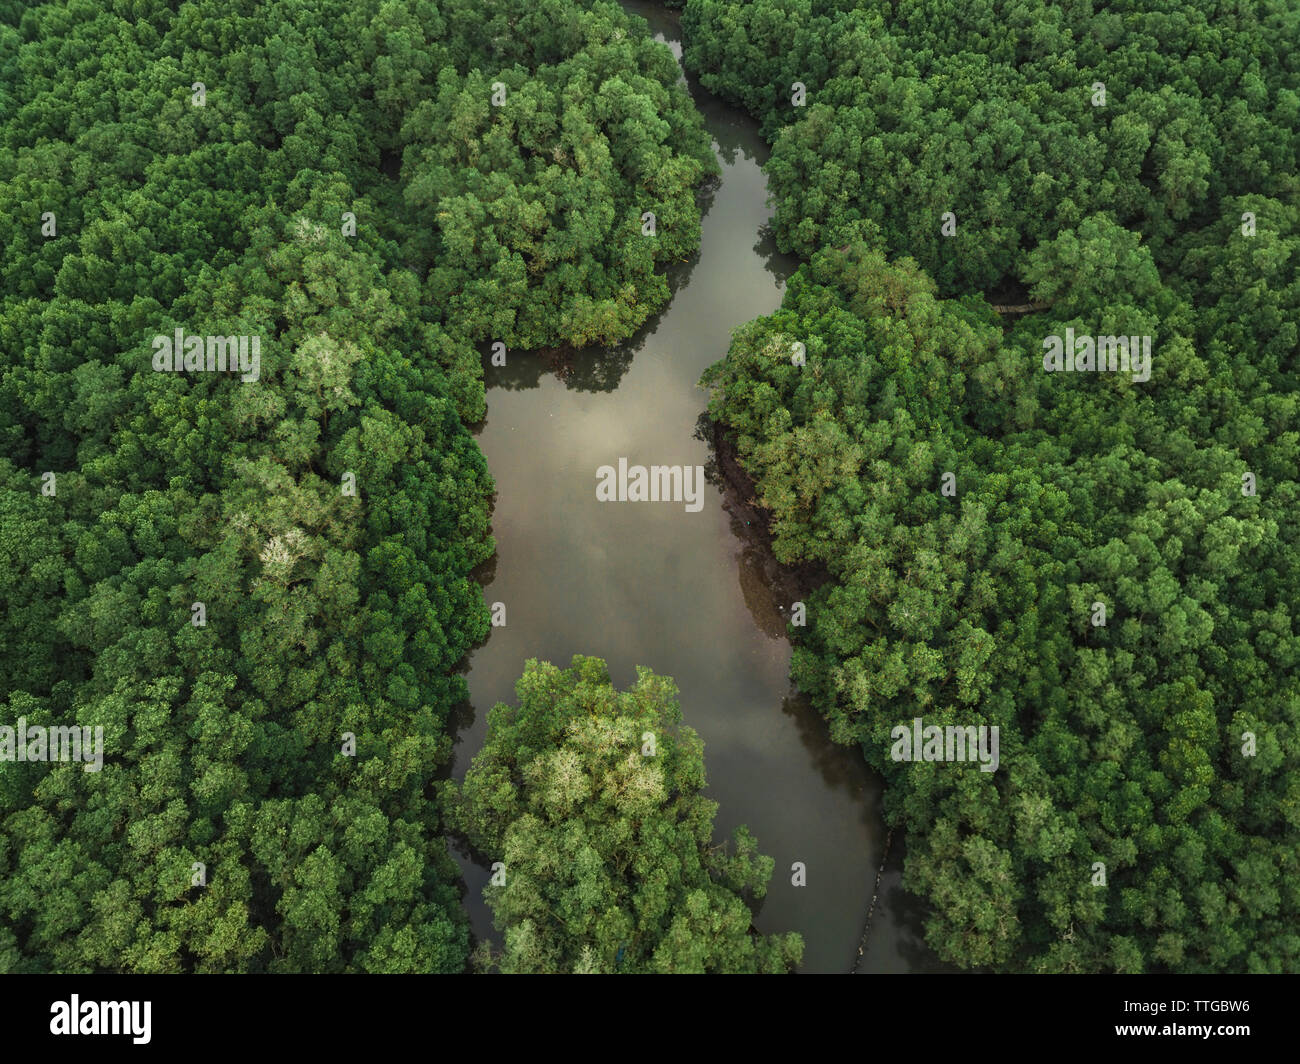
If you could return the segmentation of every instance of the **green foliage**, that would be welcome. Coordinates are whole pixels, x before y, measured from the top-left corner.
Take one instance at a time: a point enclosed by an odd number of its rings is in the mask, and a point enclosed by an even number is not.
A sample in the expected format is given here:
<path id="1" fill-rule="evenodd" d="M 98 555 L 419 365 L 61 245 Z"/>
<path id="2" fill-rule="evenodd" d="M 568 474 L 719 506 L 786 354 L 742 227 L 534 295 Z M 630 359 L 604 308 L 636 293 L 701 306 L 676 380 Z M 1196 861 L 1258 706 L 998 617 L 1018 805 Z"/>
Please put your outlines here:
<path id="1" fill-rule="evenodd" d="M 803 955 L 799 935 L 762 936 L 752 931 L 747 897 L 762 898 L 773 869 L 773 859 L 759 855 L 756 842 L 743 827 L 736 831 L 734 853 L 711 843 L 716 804 L 699 794 L 705 784 L 702 741 L 682 725 L 673 682 L 641 667 L 634 687 L 616 692 L 602 660 L 576 656 L 566 671 L 531 659 L 516 686 L 519 706 L 497 705 L 490 711 L 487 738 L 460 789 L 449 786 L 454 819 L 477 849 L 501 863 L 504 880 L 485 889 L 505 946 L 489 961 L 507 973 L 744 973 L 788 971 Z"/>
<path id="2" fill-rule="evenodd" d="M 1297 95 L 1299 15 L 1286 0 L 1233 7 L 1183 0 L 1061 5 L 1039 0 L 979 0 L 956 7 L 947 0 L 690 0 L 683 15 L 686 61 L 707 88 L 753 112 L 774 147 L 767 169 L 777 205 L 774 227 L 779 248 L 808 257 L 819 247 L 859 240 L 917 260 L 947 294 L 992 288 L 1019 275 L 1029 250 L 1098 211 L 1112 211 L 1119 225 L 1140 231 L 1162 270 L 1178 267 L 1177 236 L 1218 216 L 1224 200 L 1249 193 L 1285 200 L 1300 195 L 1300 99 Z M 945 211 L 957 216 L 955 236 L 940 232 Z M 808 90 L 804 107 L 792 105 L 794 82 Z"/>
<path id="3" fill-rule="evenodd" d="M 685 259 L 699 243 L 699 213 L 693 189 L 719 170 L 690 99 L 677 88 L 678 67 L 668 50 L 650 45 L 613 4 L 597 4 L 585 15 L 567 0 L 547 0 L 508 22 L 488 65 L 440 67 L 433 90 L 414 96 L 402 128 L 404 199 L 418 223 L 407 254 L 435 262 L 426 282 L 426 303 L 443 309 L 453 332 L 472 340 L 501 339 L 511 346 L 612 343 L 626 337 L 668 301 L 668 287 L 658 267 Z M 641 235 L 644 212 L 655 214 L 656 236 Z M 498 108 L 490 99 L 497 84 L 506 96 Z"/>
<path id="4" fill-rule="evenodd" d="M 712 416 L 726 426 L 770 516 L 778 559 L 815 565 L 826 578 L 811 594 L 792 669 L 842 742 L 858 744 L 888 779 L 887 814 L 908 832 L 905 884 L 931 902 L 927 939 L 942 957 L 965 966 L 1037 971 L 1295 971 L 1300 968 L 1299 688 L 1293 590 L 1300 585 L 1295 368 L 1300 362 L 1300 195 L 1294 6 L 1275 1 L 1230 11 L 1203 3 L 1068 5 L 992 0 L 969 5 L 865 0 L 688 0 L 686 58 L 706 86 L 752 110 L 775 143 L 769 169 L 778 244 L 807 258 L 776 314 L 736 329 L 727 359 L 708 370 Z M 1002 767 L 992 775 L 937 762 L 893 763 L 889 731 L 920 714 L 927 723 L 998 726 Z M 1043 373 L 1043 339 L 1071 328 L 1083 334 L 1152 336 L 1153 375 Z M 997 319 L 984 293 L 997 286 L 1022 287 L 1038 312 Z M 790 82 L 808 86 L 807 108 L 791 107 Z M 793 341 L 806 345 L 806 368 L 790 364 Z M 943 211 L 956 213 L 956 236 L 941 235 Z M 1109 609 L 1105 627 L 1090 623 L 1095 601 Z M 940 492 L 945 471 L 956 475 L 955 497 Z"/>
<path id="5" fill-rule="evenodd" d="M 932 283 L 907 260 L 893 265 L 862 245 L 820 251 L 791 280 L 781 311 L 737 329 L 727 359 L 708 370 L 712 416 L 725 424 L 771 518 L 777 559 L 817 565 L 828 579 L 808 596 L 808 628 L 795 631 L 794 677 L 822 708 L 838 741 L 857 744 L 888 779 L 887 813 L 909 833 L 905 883 L 932 903 L 928 940 L 948 961 L 1016 970 L 1294 971 L 1300 963 L 1296 760 L 1300 726 L 1292 589 L 1300 585 L 1300 554 L 1294 530 L 1296 385 L 1274 367 L 1296 364 L 1300 211 L 1261 201 L 1270 235 L 1257 246 L 1226 225 L 1191 241 L 1189 274 L 1202 313 L 1164 286 L 1145 246 L 1108 218 L 1091 219 L 1035 250 L 1030 267 L 1037 294 L 1057 303 L 1003 335 L 983 300 L 937 301 Z M 1043 373 L 1041 338 L 1071 326 L 1081 332 L 1152 332 L 1157 337 L 1152 379 Z M 921 714 L 927 723 L 998 726 L 1002 767 L 991 775 L 954 765 L 889 761 L 891 728 Z M 1267 487 L 1244 496 L 1241 474 L 1249 470 Z M 1092 602 L 1108 604 L 1107 626 L 1090 624 Z M 943 472 L 956 472 L 956 497 L 939 492 Z M 807 366 L 791 365 L 794 340 L 807 346 Z M 1092 885 L 1092 864 L 1106 865 L 1107 887 Z M 1258 754 L 1243 757 L 1243 732 L 1256 735 Z M 1248 296 L 1229 279 L 1250 274 Z"/>
<path id="6" fill-rule="evenodd" d="M 485 412 L 477 339 L 532 345 L 622 340 L 668 297 L 657 267 L 689 254 L 699 239 L 694 187 L 715 165 L 670 53 L 609 3 L 281 0 L 247 5 L 59 2 L 0 9 L 0 444 L 0 689 L 4 720 L 104 727 L 103 771 L 66 764 L 0 762 L 0 969 L 18 971 L 463 971 L 470 937 L 435 800 L 434 781 L 450 753 L 449 710 L 467 695 L 459 665 L 489 627 L 472 569 L 493 554 L 487 516 L 493 483 L 469 429 Z M 153 372 L 151 338 L 180 326 L 188 333 L 261 337 L 260 379 Z M 658 239 L 640 237 L 640 211 L 658 213 Z M 491 81 L 511 86 L 505 107 L 489 106 Z M 57 494 L 41 494 L 43 472 L 57 474 Z M 207 885 L 191 884 L 193 863 L 206 864 Z M 193 602 L 206 606 L 205 626 L 190 624 Z"/>

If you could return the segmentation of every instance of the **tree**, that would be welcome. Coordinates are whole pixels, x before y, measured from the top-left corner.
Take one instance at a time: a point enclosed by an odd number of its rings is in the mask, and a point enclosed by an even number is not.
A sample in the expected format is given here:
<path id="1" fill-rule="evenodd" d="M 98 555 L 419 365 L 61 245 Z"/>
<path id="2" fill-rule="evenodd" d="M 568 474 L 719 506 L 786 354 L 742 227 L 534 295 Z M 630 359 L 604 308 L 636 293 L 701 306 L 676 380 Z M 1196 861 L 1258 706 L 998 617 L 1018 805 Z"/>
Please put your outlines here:
<path id="1" fill-rule="evenodd" d="M 762 898 L 774 866 L 743 827 L 737 830 L 732 851 L 711 841 L 716 804 L 700 796 L 705 782 L 702 743 L 692 730 L 682 726 L 673 682 L 640 667 L 635 685 L 622 693 L 613 688 L 604 661 L 578 655 L 566 670 L 530 659 L 516 688 L 519 706 L 496 705 L 489 714 L 488 735 L 461 788 L 449 788 L 453 822 L 463 829 L 475 848 L 493 861 L 494 878 L 485 892 L 505 942 L 489 959 L 504 972 L 781 972 L 799 963 L 803 943 L 797 934 L 765 936 L 754 933 L 747 898 Z"/>

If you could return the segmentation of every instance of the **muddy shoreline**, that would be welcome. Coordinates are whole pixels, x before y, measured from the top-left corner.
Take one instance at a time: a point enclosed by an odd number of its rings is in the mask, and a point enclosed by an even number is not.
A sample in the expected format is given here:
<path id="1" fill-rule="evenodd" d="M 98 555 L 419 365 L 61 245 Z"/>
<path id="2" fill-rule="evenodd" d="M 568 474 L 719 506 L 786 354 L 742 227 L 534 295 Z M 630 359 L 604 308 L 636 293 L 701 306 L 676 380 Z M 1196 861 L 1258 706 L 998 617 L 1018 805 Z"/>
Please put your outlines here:
<path id="1" fill-rule="evenodd" d="M 752 477 L 741 464 L 734 439 L 722 423 L 712 421 L 705 415 L 703 419 L 705 436 L 711 447 L 716 466 L 713 472 L 722 490 L 724 507 L 737 525 L 736 534 L 749 548 L 759 551 L 763 559 L 764 575 L 774 590 L 788 601 L 806 601 L 810 594 L 833 578 L 822 562 L 810 562 L 793 565 L 782 564 L 775 558 L 772 547 L 771 513 L 757 499 L 757 487 Z"/>

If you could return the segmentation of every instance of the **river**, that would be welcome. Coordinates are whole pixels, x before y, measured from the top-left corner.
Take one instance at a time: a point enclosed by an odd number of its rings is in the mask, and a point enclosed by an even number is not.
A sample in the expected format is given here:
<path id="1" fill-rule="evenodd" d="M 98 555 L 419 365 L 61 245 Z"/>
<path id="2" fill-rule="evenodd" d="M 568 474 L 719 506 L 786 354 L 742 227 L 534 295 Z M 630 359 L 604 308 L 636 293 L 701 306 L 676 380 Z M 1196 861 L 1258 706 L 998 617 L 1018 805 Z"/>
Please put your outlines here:
<path id="1" fill-rule="evenodd" d="M 483 575 L 485 601 L 505 603 L 507 624 L 471 655 L 468 676 L 471 706 L 458 736 L 453 775 L 462 780 L 485 735 L 487 710 L 498 701 L 514 702 L 514 684 L 531 656 L 566 666 L 575 653 L 603 657 L 618 688 L 632 684 L 637 664 L 674 678 L 685 720 L 704 740 L 709 797 L 718 802 L 718 838 L 745 822 L 777 867 L 755 923 L 764 932 L 798 931 L 806 941 L 802 972 L 843 974 L 853 967 L 884 844 L 879 781 L 856 750 L 833 745 L 822 720 L 791 687 L 784 613 L 790 605 L 779 574 L 746 523 L 745 506 L 713 476 L 705 488 L 703 511 L 690 513 L 681 504 L 605 505 L 595 498 L 596 469 L 625 455 L 630 463 L 717 467 L 701 419 L 708 395 L 696 385 L 703 370 L 726 353 L 732 328 L 777 308 L 794 260 L 778 255 L 764 233 L 770 214 L 762 165 L 769 153 L 753 121 L 685 79 L 712 137 L 724 174 L 706 202 L 699 255 L 669 272 L 673 301 L 624 346 L 568 354 L 560 370 L 534 354 L 509 352 L 506 367 L 485 366 L 488 415 L 477 437 L 498 487 L 492 525 L 498 553 Z M 914 971 L 937 967 L 921 943 L 917 901 L 901 891 L 896 856 L 891 852 L 862 972 Z M 490 873 L 460 854 L 475 935 L 496 938 L 481 893 Z M 647 19 L 655 35 L 681 57 L 677 17 L 656 4 L 624 0 L 624 8 Z M 791 885 L 793 862 L 806 866 L 806 886 Z"/>

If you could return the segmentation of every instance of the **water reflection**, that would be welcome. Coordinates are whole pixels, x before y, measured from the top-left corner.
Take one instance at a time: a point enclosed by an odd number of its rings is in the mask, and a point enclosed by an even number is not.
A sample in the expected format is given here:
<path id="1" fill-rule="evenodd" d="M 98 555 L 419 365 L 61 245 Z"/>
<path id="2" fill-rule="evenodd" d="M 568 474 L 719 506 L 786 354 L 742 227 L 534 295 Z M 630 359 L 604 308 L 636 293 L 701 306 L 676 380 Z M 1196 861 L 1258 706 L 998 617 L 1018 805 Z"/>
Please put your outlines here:
<path id="1" fill-rule="evenodd" d="M 867 949 L 858 968 L 861 974 L 951 973 L 962 971 L 940 960 L 924 942 L 925 905 L 920 898 L 904 890 L 902 883 L 902 870 L 907 848 L 901 832 L 895 832 L 884 871 L 880 878 L 879 895 L 874 914 Z"/>
<path id="2" fill-rule="evenodd" d="M 504 366 L 493 366 L 487 354 L 483 360 L 485 386 L 488 390 L 499 389 L 518 391 L 538 388 L 543 377 L 552 376 L 573 390 L 591 392 L 612 392 L 618 387 L 631 365 L 635 354 L 645 342 L 643 336 L 613 348 L 564 349 L 558 348 L 524 352 L 508 352 Z"/>
<path id="3" fill-rule="evenodd" d="M 780 287 L 784 288 L 798 266 L 798 259 L 793 255 L 782 253 L 777 250 L 774 231 L 770 225 L 763 225 L 759 231 L 759 237 L 753 248 L 754 254 L 763 260 L 768 272 L 772 274 Z"/>

